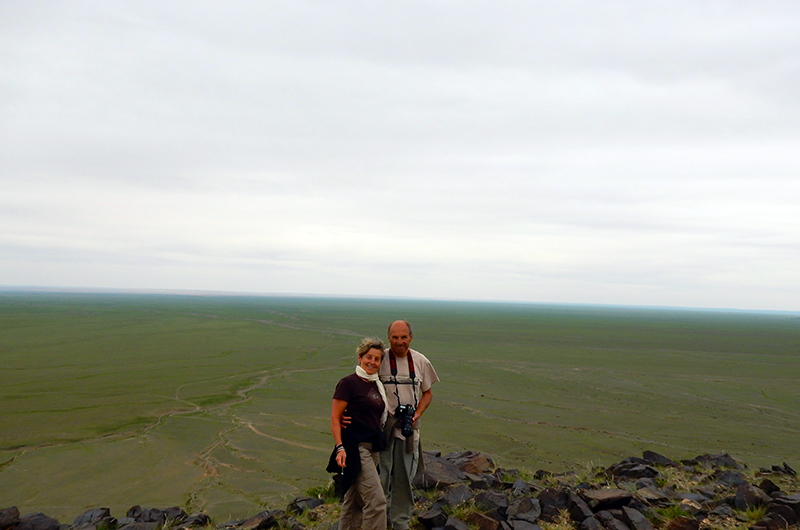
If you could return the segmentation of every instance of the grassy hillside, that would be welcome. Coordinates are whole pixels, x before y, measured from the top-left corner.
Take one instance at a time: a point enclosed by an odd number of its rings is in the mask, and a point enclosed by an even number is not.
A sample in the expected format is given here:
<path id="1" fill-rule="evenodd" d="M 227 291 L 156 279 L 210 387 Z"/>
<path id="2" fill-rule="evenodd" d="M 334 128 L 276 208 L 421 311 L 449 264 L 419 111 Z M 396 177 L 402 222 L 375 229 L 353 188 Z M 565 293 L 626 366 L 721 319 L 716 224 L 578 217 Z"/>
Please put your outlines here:
<path id="1" fill-rule="evenodd" d="M 111 506 L 117 514 L 133 504 L 164 507 L 173 504 L 204 510 L 217 520 L 250 515 L 263 506 L 276 506 L 327 478 L 323 469 L 331 444 L 327 420 L 333 386 L 354 367 L 354 349 L 361 335 L 383 336 L 390 320 L 407 317 L 414 324 L 414 346 L 432 359 L 442 380 L 434 389 L 434 402 L 423 420 L 424 448 L 445 451 L 473 449 L 491 453 L 504 466 L 556 470 L 590 461 L 609 462 L 650 448 L 677 458 L 724 450 L 753 465 L 800 462 L 800 316 L 792 315 L 404 301 L 125 295 L 5 294 L 0 296 L 0 506 L 18 505 L 23 512 L 40 511 L 66 520 L 93 505 Z"/>

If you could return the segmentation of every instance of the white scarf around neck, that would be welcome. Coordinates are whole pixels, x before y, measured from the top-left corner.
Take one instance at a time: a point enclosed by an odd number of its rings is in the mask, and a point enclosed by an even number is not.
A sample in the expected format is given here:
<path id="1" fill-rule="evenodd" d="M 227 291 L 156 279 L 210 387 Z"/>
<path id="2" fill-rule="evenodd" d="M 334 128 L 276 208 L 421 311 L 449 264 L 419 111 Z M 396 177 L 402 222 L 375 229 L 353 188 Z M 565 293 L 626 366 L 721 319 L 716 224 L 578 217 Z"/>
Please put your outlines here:
<path id="1" fill-rule="evenodd" d="M 367 373 L 364 369 L 357 365 L 354 372 L 361 378 L 371 382 L 375 382 L 378 388 L 380 394 L 384 402 L 384 408 L 381 417 L 380 423 L 382 428 L 385 424 L 388 416 L 388 410 L 389 406 L 385 391 L 384 385 L 380 380 L 377 372 L 371 375 Z"/>

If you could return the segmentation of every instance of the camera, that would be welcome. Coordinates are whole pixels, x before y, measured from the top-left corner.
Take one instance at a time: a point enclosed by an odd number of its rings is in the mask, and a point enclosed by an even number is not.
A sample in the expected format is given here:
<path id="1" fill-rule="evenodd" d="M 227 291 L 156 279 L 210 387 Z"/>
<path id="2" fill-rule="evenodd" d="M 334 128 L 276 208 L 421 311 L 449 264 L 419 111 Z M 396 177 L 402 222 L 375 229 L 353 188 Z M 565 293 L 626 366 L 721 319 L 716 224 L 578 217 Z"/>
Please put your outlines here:
<path id="1" fill-rule="evenodd" d="M 407 438 L 413 435 L 413 417 L 415 413 L 415 407 L 411 405 L 407 405 L 399 404 L 394 413 L 395 418 L 401 423 L 401 434 Z"/>

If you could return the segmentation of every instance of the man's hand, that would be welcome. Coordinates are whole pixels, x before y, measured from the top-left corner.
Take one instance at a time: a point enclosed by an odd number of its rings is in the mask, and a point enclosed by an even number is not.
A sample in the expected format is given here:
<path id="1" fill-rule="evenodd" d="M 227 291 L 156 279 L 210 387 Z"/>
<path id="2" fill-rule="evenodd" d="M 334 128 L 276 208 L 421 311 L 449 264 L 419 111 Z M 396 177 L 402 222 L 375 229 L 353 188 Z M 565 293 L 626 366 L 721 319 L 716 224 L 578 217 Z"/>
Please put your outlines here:
<path id="1" fill-rule="evenodd" d="M 342 429 L 345 429 L 351 422 L 351 418 L 352 417 L 343 415 L 340 420 L 340 424 Z"/>
<path id="2" fill-rule="evenodd" d="M 347 467 L 346 466 L 346 453 L 344 450 L 340 450 L 337 454 L 335 458 L 337 465 L 341 468 Z"/>

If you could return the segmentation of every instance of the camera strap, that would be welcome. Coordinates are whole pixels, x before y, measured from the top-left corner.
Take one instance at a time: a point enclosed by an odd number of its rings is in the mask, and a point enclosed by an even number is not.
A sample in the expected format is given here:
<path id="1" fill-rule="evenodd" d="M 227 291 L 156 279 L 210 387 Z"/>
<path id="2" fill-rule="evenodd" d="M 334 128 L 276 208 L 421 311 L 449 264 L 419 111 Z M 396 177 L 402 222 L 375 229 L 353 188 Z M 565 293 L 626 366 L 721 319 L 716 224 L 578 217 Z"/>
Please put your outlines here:
<path id="1" fill-rule="evenodd" d="M 416 389 L 416 376 L 413 362 L 413 358 L 410 350 L 408 351 L 406 356 L 408 363 L 409 377 L 411 381 L 405 382 L 406 381 L 400 382 L 397 378 L 398 371 L 396 357 L 390 348 L 389 352 L 390 368 L 392 379 L 386 382 L 395 385 L 395 395 L 399 404 L 401 402 L 398 390 L 398 385 L 403 384 L 409 384 L 412 386 L 412 390 L 415 409 L 418 404 Z"/>
<path id="2" fill-rule="evenodd" d="M 397 367 L 397 363 L 396 358 L 394 354 L 390 349 L 389 353 L 390 361 L 390 367 L 391 373 L 395 380 L 398 372 Z M 412 355 L 410 349 L 406 355 L 408 362 L 409 376 L 412 381 L 412 385 L 415 378 L 415 373 Z"/>

